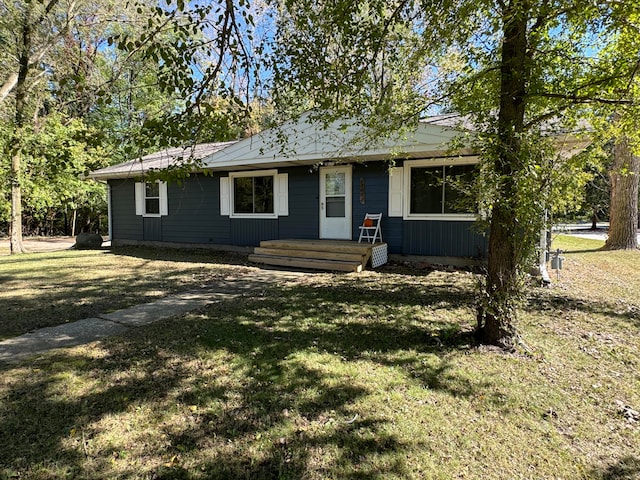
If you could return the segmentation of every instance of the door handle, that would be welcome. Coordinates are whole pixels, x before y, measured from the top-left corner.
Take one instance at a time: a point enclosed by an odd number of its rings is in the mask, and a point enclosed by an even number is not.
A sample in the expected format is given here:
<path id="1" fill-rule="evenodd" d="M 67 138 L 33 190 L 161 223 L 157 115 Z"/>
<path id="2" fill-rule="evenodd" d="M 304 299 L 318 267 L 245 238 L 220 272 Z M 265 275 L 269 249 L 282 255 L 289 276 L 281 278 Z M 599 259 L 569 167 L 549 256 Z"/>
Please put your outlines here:
<path id="1" fill-rule="evenodd" d="M 324 210 L 324 202 L 321 202 L 321 210 Z"/>

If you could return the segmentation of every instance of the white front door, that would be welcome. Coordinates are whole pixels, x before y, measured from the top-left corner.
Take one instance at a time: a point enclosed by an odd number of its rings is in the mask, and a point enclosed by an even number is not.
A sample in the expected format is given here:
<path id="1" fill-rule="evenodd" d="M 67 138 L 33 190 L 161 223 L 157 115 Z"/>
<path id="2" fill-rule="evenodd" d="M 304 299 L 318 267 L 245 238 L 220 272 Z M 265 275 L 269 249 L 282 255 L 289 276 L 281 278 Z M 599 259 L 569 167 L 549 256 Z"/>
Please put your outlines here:
<path id="1" fill-rule="evenodd" d="M 342 239 L 351 240 L 352 236 L 352 166 L 337 166 L 333 167 L 320 167 L 320 239 Z"/>

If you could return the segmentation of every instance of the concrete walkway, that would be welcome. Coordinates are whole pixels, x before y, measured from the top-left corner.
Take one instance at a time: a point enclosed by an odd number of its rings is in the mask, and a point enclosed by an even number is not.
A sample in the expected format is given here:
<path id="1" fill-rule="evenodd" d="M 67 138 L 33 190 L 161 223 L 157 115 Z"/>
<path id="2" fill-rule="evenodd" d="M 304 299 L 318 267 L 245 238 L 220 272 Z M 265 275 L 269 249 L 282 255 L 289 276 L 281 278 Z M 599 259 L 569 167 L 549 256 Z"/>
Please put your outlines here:
<path id="1" fill-rule="evenodd" d="M 33 356 L 42 354 L 57 348 L 70 347 L 88 343 L 113 335 L 124 334 L 130 329 L 146 325 L 169 318 L 182 315 L 186 313 L 214 303 L 242 296 L 258 294 L 262 290 L 275 284 L 280 285 L 295 281 L 309 273 L 274 270 L 261 270 L 250 276 L 245 276 L 219 282 L 209 288 L 196 292 L 191 292 L 168 296 L 160 300 L 81 320 L 52 327 L 44 328 L 0 342 L 0 363 L 16 363 Z"/>

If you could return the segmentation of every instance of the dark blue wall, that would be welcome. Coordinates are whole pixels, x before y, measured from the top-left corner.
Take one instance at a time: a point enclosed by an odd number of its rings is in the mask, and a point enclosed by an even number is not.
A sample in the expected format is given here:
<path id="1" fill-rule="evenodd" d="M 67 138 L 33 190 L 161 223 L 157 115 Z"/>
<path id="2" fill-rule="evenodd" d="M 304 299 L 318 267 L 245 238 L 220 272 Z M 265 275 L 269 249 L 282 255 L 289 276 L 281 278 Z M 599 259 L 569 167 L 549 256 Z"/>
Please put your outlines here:
<path id="1" fill-rule="evenodd" d="M 286 239 L 315 239 L 319 238 L 319 176 L 316 170 L 311 171 L 307 168 L 292 168 L 288 169 L 280 169 L 278 173 L 288 173 L 289 207 L 289 215 L 278 219 L 279 225 L 279 238 Z"/>
<path id="2" fill-rule="evenodd" d="M 356 241 L 359 237 L 360 232 L 359 227 L 362 223 L 366 213 L 383 213 L 381 228 L 384 242 L 386 242 L 390 253 L 402 253 L 402 230 L 398 228 L 402 223 L 401 219 L 388 218 L 388 178 L 386 162 L 370 162 L 353 165 L 353 231 L 352 235 Z"/>
<path id="3" fill-rule="evenodd" d="M 317 170 L 300 167 L 278 170 L 289 175 L 289 215 L 273 219 L 233 219 L 220 215 L 220 174 L 191 176 L 180 185 L 173 183 L 168 186 L 168 215 L 158 218 L 145 218 L 135 215 L 135 180 L 111 180 L 112 239 L 125 240 L 248 246 L 257 246 L 261 240 L 293 238 L 319 238 L 319 175 Z M 383 213 L 382 227 L 383 239 L 388 245 L 390 253 L 410 255 L 467 257 L 486 257 L 487 238 L 474 230 L 472 221 L 406 221 L 401 218 L 388 218 L 388 179 L 386 162 L 371 162 L 353 165 L 353 228 L 352 235 L 356 241 L 365 213 Z"/>
<path id="4" fill-rule="evenodd" d="M 162 218 L 162 241 L 182 243 L 199 243 L 230 244 L 230 227 L 229 217 L 220 215 L 219 177 L 199 175 L 195 175 L 185 180 L 182 184 L 172 183 L 168 184 L 168 215 Z"/>
<path id="5" fill-rule="evenodd" d="M 474 221 L 404 221 L 402 228 L 402 234 L 403 240 L 402 253 L 415 255 L 436 256 L 464 257 L 485 258 L 487 248 L 487 237 L 475 231 Z"/>
<path id="6" fill-rule="evenodd" d="M 109 183 L 111 190 L 111 202 L 112 230 L 111 235 L 113 239 L 143 240 L 143 217 L 135 215 L 135 181 L 130 179 L 124 180 L 110 180 Z"/>

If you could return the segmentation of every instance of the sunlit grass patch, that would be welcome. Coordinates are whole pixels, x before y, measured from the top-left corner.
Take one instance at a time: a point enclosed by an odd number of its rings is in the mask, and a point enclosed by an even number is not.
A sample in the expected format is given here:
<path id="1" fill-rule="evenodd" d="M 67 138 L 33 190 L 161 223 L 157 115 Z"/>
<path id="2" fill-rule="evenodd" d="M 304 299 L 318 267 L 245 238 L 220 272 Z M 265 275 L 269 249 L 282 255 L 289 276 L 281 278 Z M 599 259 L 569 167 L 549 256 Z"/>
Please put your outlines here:
<path id="1" fill-rule="evenodd" d="M 130 331 L 126 336 L 46 355 L 29 363 L 3 369 L 0 378 L 0 437 L 13 439 L 0 444 L 0 477 L 55 478 L 249 478 L 253 479 L 434 478 L 520 479 L 541 478 L 633 478 L 640 475 L 640 429 L 631 412 L 640 408 L 639 298 L 632 291 L 640 280 L 640 266 L 633 252 L 618 257 L 601 251 L 576 253 L 587 249 L 576 243 L 557 282 L 547 289 L 531 288 L 529 301 L 519 313 L 519 327 L 529 349 L 510 354 L 474 344 L 473 275 L 462 272 L 400 272 L 392 267 L 359 275 L 320 274 L 213 305 L 187 315 Z M 631 285 L 604 291 L 598 285 Z M 625 277 L 620 278 L 614 265 L 618 260 Z"/>
<path id="2" fill-rule="evenodd" d="M 157 299 L 169 294 L 187 290 L 202 289 L 229 275 L 251 271 L 251 267 L 243 266 L 245 258 L 239 255 L 220 252 L 184 251 L 142 248 L 127 248 L 110 251 L 71 250 L 6 257 L 0 257 L 0 277 L 3 287 L 0 293 L 0 340 L 36 329 L 70 322 Z"/>

